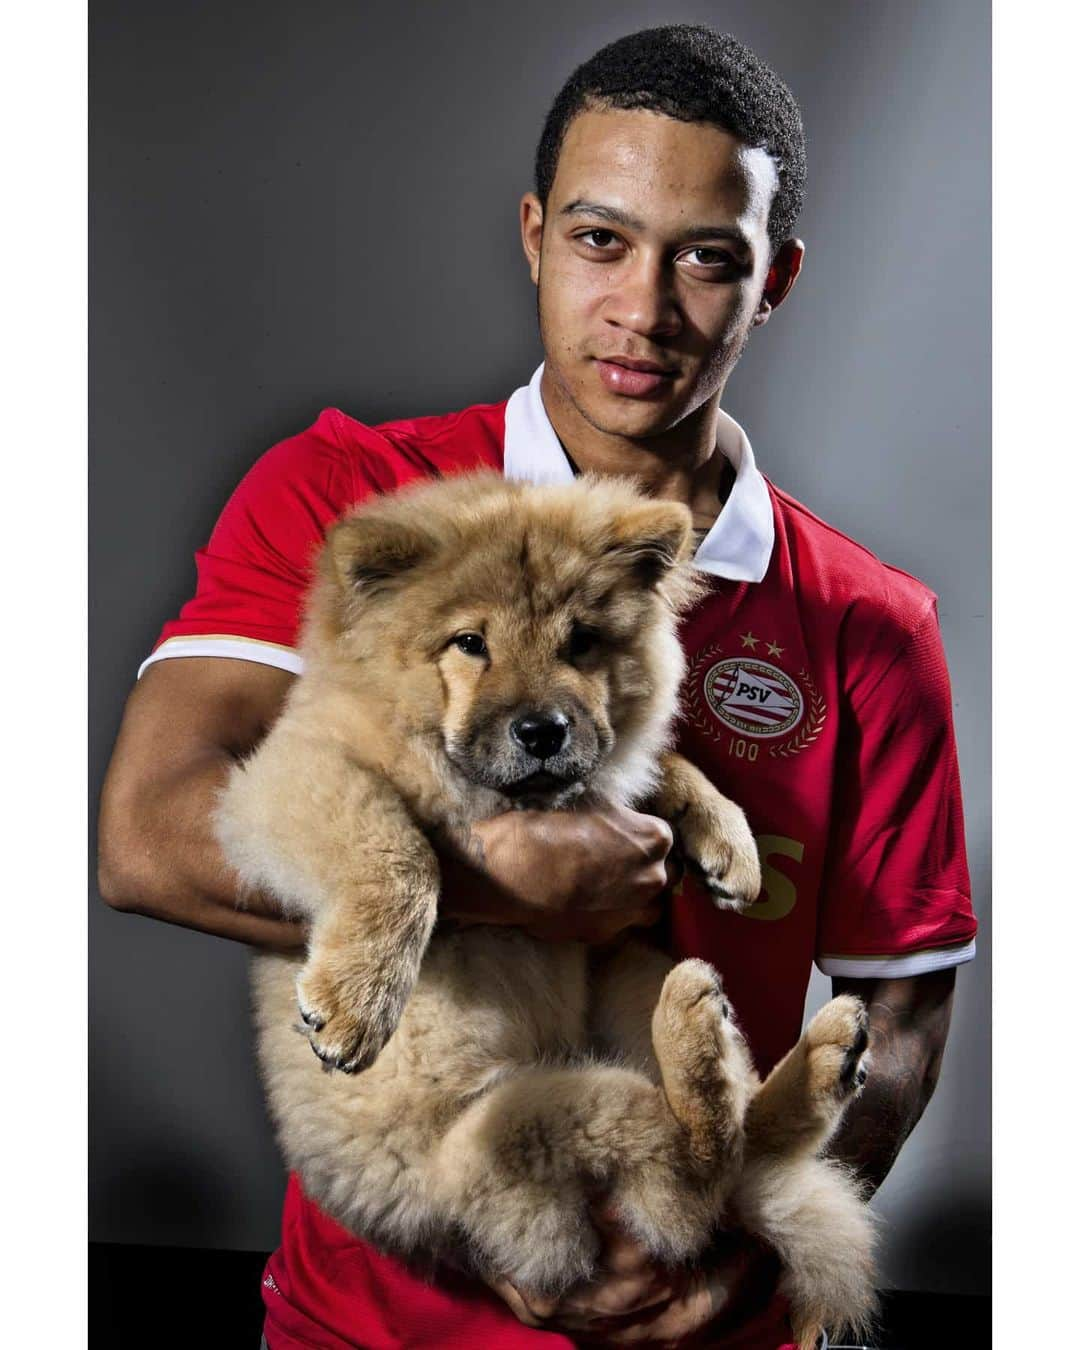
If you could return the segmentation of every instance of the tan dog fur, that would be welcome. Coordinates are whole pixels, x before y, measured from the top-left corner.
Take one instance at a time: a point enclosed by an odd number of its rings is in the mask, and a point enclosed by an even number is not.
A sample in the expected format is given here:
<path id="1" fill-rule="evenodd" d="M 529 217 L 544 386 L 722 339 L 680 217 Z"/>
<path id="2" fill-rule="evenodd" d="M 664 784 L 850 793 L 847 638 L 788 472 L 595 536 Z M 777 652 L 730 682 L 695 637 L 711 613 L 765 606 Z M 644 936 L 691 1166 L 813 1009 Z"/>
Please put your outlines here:
<path id="1" fill-rule="evenodd" d="M 440 874 L 433 846 L 462 849 L 472 823 L 521 804 L 559 809 L 599 802 L 639 805 L 671 820 L 685 856 L 719 904 L 740 908 L 757 896 L 761 873 L 743 813 L 668 748 L 684 664 L 675 623 L 698 593 L 685 508 L 644 498 L 623 481 L 587 479 L 565 487 L 523 487 L 486 473 L 426 485 L 369 503 L 330 532 L 310 601 L 302 647 L 306 667 L 277 722 L 250 759 L 235 768 L 218 812 L 219 839 L 246 884 L 268 891 L 312 925 L 307 958 L 258 957 L 253 971 L 260 1061 L 285 1155 L 311 1196 L 338 1221 L 385 1249 L 411 1259 L 452 1260 L 548 1297 L 595 1275 L 599 1241 L 588 1220 L 589 1200 L 606 1193 L 628 1229 L 665 1263 L 694 1259 L 720 1221 L 743 1224 L 779 1250 L 800 1346 L 811 1346 L 820 1326 L 862 1325 L 873 1309 L 872 1222 L 850 1179 L 818 1155 L 865 1076 L 866 1014 L 856 999 L 834 999 L 762 1085 L 711 966 L 696 959 L 674 964 L 642 941 L 625 941 L 601 952 L 489 926 L 435 932 Z M 508 730 L 525 710 L 562 713 L 569 740 L 539 768 Z"/>

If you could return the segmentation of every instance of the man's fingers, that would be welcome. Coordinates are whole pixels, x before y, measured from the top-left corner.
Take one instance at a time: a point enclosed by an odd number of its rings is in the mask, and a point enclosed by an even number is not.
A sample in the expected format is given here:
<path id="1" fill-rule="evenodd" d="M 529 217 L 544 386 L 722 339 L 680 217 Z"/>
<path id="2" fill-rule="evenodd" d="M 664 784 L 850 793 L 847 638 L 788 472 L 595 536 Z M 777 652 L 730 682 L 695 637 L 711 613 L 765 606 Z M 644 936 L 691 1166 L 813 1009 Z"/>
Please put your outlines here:
<path id="1" fill-rule="evenodd" d="M 664 861 L 666 889 L 675 887 L 683 878 L 685 874 L 685 864 L 678 850 L 673 850 L 667 856 Z"/>
<path id="2" fill-rule="evenodd" d="M 748 1276 L 755 1267 L 759 1249 L 748 1246 L 744 1235 L 733 1234 L 725 1254 L 706 1270 L 696 1270 L 687 1274 L 671 1299 L 627 1320 L 612 1319 L 592 1321 L 587 1330 L 590 1336 L 601 1338 L 604 1345 L 627 1345 L 644 1344 L 675 1346 L 719 1317 L 735 1311 L 736 1305 L 746 1296 Z"/>
<path id="3" fill-rule="evenodd" d="M 630 1235 L 617 1227 L 606 1229 L 597 1224 L 605 1239 L 601 1260 L 604 1269 L 612 1275 L 633 1275 L 652 1274 L 658 1267 L 644 1246 Z"/>
<path id="4" fill-rule="evenodd" d="M 559 1312 L 568 1312 L 586 1321 L 619 1317 L 652 1308 L 671 1299 L 674 1292 L 671 1282 L 662 1271 L 650 1271 L 638 1274 L 610 1277 L 597 1284 L 587 1286 L 567 1296 L 560 1306 Z"/>
<path id="5" fill-rule="evenodd" d="M 673 848 L 674 836 L 671 825 L 664 819 L 652 815 L 638 814 L 637 831 L 646 858 L 650 861 L 662 861 Z"/>
<path id="6" fill-rule="evenodd" d="M 660 858 L 655 860 L 641 870 L 637 876 L 636 897 L 639 901 L 646 903 L 665 890 L 669 885 L 667 858 Z"/>
<path id="7" fill-rule="evenodd" d="M 709 1323 L 723 1307 L 721 1291 L 713 1288 L 712 1279 L 697 1272 L 682 1293 L 657 1310 L 656 1314 L 634 1320 L 630 1325 L 605 1328 L 603 1336 L 604 1344 L 615 1345 L 653 1344 L 674 1345 Z M 721 1299 L 720 1303 L 715 1302 L 717 1296 Z"/>
<path id="8" fill-rule="evenodd" d="M 580 1327 L 587 1327 L 598 1319 L 605 1320 L 648 1310 L 671 1298 L 673 1290 L 670 1274 L 651 1258 L 644 1246 L 627 1232 L 621 1222 L 617 1207 L 608 1199 L 599 1199 L 590 1206 L 590 1221 L 603 1242 L 599 1263 L 604 1273 L 600 1278 L 575 1287 L 560 1303 L 555 1319 L 562 1325 L 571 1322 Z"/>
<path id="9" fill-rule="evenodd" d="M 533 1297 L 528 1303 L 517 1288 L 504 1278 L 491 1281 L 491 1287 L 505 1301 L 519 1321 L 528 1326 L 538 1328 L 542 1326 L 545 1320 L 557 1310 L 557 1306 L 554 1302 Z"/>
<path id="10" fill-rule="evenodd" d="M 635 1276 L 652 1278 L 663 1272 L 661 1266 L 649 1253 L 645 1245 L 628 1231 L 617 1204 L 609 1198 L 601 1198 L 590 1205 L 589 1214 L 591 1223 L 604 1242 L 599 1260 L 603 1269 L 611 1276 Z"/>

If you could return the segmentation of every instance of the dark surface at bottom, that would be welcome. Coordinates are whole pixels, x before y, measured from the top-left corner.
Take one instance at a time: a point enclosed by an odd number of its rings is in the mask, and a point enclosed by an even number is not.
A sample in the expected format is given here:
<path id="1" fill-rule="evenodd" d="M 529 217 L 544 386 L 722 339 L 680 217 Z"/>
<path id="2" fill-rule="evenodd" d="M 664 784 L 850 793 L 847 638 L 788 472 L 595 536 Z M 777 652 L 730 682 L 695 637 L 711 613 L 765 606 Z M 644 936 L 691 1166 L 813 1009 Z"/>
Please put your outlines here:
<path id="1" fill-rule="evenodd" d="M 262 1319 L 261 1281 L 266 1253 L 254 1252 L 91 1243 L 89 1249 L 89 1346 L 109 1350 L 258 1350 Z M 891 1291 L 884 1295 L 881 1330 L 871 1344 L 883 1350 L 979 1350 L 990 1345 L 990 1298 Z"/>

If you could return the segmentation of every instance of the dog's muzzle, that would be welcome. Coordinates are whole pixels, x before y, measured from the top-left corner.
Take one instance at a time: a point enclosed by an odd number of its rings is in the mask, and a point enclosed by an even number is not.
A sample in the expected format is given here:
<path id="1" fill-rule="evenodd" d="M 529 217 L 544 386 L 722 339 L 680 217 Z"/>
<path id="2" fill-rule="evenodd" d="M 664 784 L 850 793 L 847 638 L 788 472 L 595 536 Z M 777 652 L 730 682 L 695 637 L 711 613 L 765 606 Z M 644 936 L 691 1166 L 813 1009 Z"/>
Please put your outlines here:
<path id="1" fill-rule="evenodd" d="M 465 742 L 446 746 L 453 763 L 475 784 L 499 791 L 519 807 L 528 805 L 549 806 L 565 804 L 584 790 L 595 771 L 602 753 L 599 733 L 591 718 L 578 709 L 524 707 L 486 721 L 484 725 L 475 729 Z"/>

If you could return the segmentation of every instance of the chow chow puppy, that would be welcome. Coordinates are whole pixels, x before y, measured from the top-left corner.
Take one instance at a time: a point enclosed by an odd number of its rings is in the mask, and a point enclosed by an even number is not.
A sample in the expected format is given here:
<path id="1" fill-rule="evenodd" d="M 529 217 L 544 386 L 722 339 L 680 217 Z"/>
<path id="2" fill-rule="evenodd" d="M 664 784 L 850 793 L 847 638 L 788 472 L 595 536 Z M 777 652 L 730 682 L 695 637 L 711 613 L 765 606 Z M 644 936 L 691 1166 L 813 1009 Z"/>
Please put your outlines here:
<path id="1" fill-rule="evenodd" d="M 447 1260 L 549 1298 L 597 1274 L 599 1240 L 588 1218 L 589 1202 L 604 1193 L 628 1231 L 665 1264 L 692 1260 L 721 1222 L 745 1226 L 779 1251 L 800 1345 L 811 1347 L 821 1327 L 864 1323 L 873 1303 L 871 1219 L 848 1176 L 818 1155 L 866 1074 L 867 1016 L 856 998 L 835 998 L 762 1084 L 712 968 L 700 959 L 674 963 L 639 939 L 604 948 L 538 941 L 517 928 L 436 928 L 440 878 L 436 850 L 465 850 L 472 822 L 524 805 L 559 810 L 600 803 L 634 804 L 672 822 L 683 855 L 717 905 L 740 908 L 756 898 L 761 878 L 753 839 L 742 812 L 669 748 L 684 662 L 676 631 L 678 615 L 699 593 L 688 511 L 610 479 L 534 488 L 482 473 L 424 485 L 369 502 L 330 531 L 309 602 L 302 645 L 305 668 L 265 741 L 231 773 L 216 821 L 221 844 L 246 885 L 269 892 L 311 927 L 306 957 L 259 956 L 253 971 L 261 1066 L 285 1156 L 319 1206 L 355 1233 L 407 1259 Z"/>

